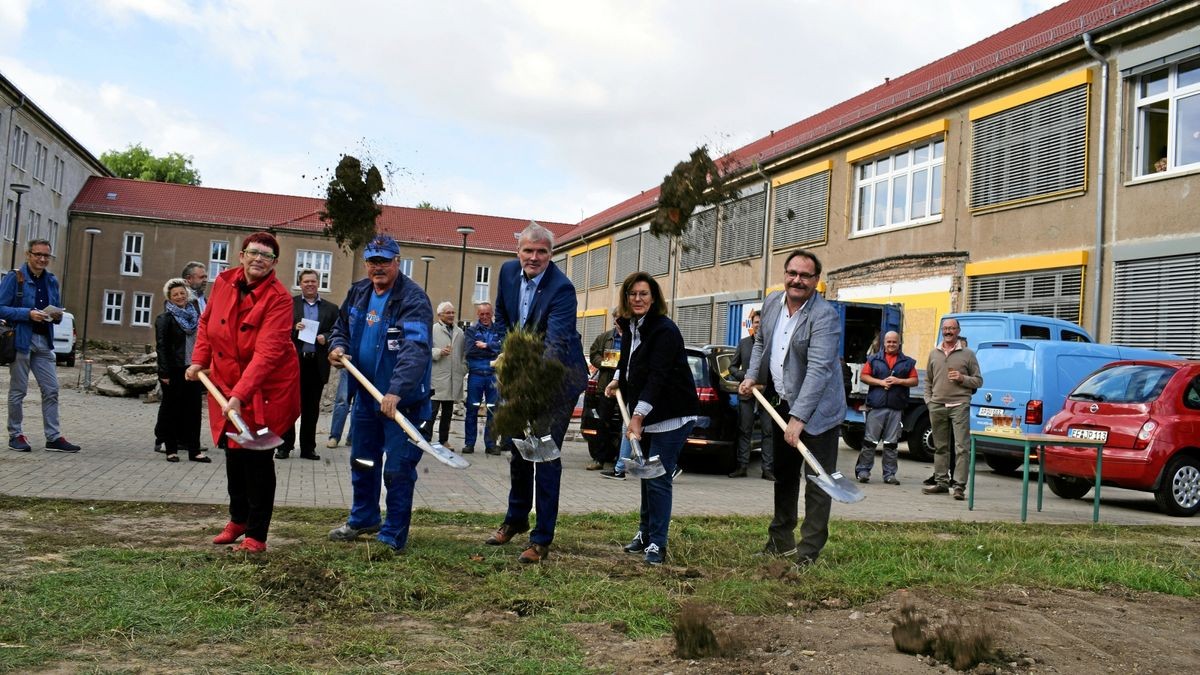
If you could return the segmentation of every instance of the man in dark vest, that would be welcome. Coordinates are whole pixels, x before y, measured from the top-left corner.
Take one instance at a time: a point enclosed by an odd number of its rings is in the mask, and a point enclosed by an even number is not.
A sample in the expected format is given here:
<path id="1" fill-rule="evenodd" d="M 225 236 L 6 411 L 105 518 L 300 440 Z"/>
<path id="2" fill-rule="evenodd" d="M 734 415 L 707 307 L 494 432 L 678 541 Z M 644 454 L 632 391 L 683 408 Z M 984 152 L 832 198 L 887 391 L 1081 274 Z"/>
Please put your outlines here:
<path id="1" fill-rule="evenodd" d="M 898 442 L 902 426 L 901 421 L 902 412 L 908 404 L 910 388 L 917 384 L 918 378 L 915 360 L 902 353 L 900 337 L 896 331 L 889 331 L 884 335 L 883 350 L 869 356 L 859 378 L 868 386 L 865 438 L 855 470 L 859 482 L 868 483 L 874 463 L 878 442 L 883 441 L 883 479 L 886 484 L 900 485 L 896 475 L 898 464 Z"/>
<path id="2" fill-rule="evenodd" d="M 330 364 L 327 356 L 330 334 L 339 312 L 338 306 L 319 297 L 320 275 L 316 270 L 306 269 L 301 272 L 299 280 L 302 295 L 293 297 L 293 325 L 292 338 L 299 358 L 301 406 L 299 441 L 301 458 L 319 461 L 320 457 L 315 450 L 316 441 L 315 435 L 322 393 L 330 373 Z M 276 459 L 286 459 L 296 444 L 296 433 L 294 427 L 284 434 L 284 443 L 275 453 Z"/>

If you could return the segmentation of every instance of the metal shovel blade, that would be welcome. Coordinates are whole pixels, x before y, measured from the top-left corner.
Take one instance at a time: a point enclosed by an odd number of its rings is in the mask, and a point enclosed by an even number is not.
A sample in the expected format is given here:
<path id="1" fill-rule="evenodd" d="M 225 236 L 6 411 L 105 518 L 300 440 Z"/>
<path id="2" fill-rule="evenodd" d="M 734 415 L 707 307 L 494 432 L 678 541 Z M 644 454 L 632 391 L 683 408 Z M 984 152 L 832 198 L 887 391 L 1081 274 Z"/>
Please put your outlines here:
<path id="1" fill-rule="evenodd" d="M 626 472 L 633 477 L 641 479 L 653 479 L 666 474 L 665 468 L 662 464 L 660 458 L 656 455 L 646 459 L 643 453 L 638 439 L 630 437 L 630 457 L 626 464 Z"/>
<path id="2" fill-rule="evenodd" d="M 807 478 L 814 483 L 835 500 L 844 503 L 856 503 L 863 500 L 865 496 L 857 486 L 840 472 L 835 472 L 831 474 L 808 474 Z"/>
<path id="3" fill-rule="evenodd" d="M 529 432 L 524 439 L 513 438 L 513 443 L 524 460 L 531 462 L 544 462 L 553 461 L 561 457 L 561 450 L 550 435 L 536 436 Z"/>
<path id="4" fill-rule="evenodd" d="M 470 462 L 460 455 L 450 450 L 440 443 L 432 443 L 422 449 L 429 454 L 433 455 L 437 460 L 453 468 L 464 469 L 470 466 Z"/>
<path id="5" fill-rule="evenodd" d="M 248 430 L 244 433 L 240 432 L 226 432 L 226 436 L 244 449 L 255 450 L 270 450 L 281 446 L 284 442 L 282 438 L 265 427 L 256 432 L 251 431 L 239 414 L 231 411 L 230 416 L 237 428 Z"/>

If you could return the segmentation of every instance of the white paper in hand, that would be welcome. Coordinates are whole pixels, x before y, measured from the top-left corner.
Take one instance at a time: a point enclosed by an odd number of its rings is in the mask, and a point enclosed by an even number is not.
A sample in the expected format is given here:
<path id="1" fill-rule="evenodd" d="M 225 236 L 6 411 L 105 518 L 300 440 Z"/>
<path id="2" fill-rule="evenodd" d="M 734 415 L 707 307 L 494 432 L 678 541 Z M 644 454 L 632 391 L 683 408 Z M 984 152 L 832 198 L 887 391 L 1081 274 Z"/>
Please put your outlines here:
<path id="1" fill-rule="evenodd" d="M 303 342 L 310 344 L 315 344 L 319 325 L 318 321 L 307 319 L 301 319 L 300 322 L 304 327 L 298 332 L 298 338 Z"/>

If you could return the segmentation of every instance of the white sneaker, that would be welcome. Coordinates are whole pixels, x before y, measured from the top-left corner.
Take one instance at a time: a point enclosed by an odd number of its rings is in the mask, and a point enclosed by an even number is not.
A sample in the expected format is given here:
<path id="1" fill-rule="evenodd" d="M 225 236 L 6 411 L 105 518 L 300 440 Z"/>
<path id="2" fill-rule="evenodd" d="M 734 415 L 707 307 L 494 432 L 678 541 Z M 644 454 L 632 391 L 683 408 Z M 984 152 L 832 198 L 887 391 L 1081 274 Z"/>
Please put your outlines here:
<path id="1" fill-rule="evenodd" d="M 331 449 L 337 447 L 339 443 L 337 439 L 331 438 L 326 443 L 325 447 Z"/>

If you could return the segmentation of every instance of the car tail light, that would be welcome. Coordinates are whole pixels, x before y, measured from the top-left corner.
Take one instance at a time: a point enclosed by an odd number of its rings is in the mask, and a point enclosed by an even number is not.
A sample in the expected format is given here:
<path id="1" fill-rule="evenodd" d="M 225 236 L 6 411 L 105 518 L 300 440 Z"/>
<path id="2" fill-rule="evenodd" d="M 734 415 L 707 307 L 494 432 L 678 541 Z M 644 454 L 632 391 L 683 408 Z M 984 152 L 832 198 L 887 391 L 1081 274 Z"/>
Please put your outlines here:
<path id="1" fill-rule="evenodd" d="M 1144 449 L 1152 438 L 1157 427 L 1156 421 L 1146 421 L 1139 430 L 1134 440 L 1133 445 L 1134 449 Z"/>
<path id="2" fill-rule="evenodd" d="M 715 388 L 711 387 L 697 387 L 696 391 L 698 398 L 701 403 L 719 402 L 719 397 Z"/>
<path id="3" fill-rule="evenodd" d="M 586 394 L 595 394 L 597 390 L 597 380 L 589 378 L 587 382 L 586 389 Z"/>
<path id="4" fill-rule="evenodd" d="M 1043 404 L 1041 400 L 1029 400 L 1026 405 L 1024 423 L 1031 425 L 1041 425 L 1043 421 Z"/>

